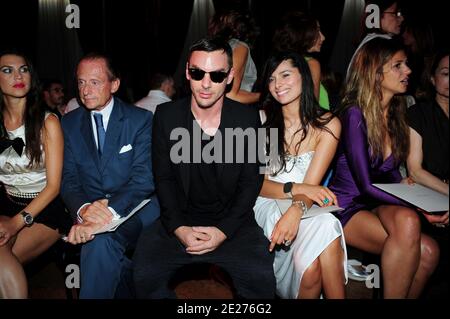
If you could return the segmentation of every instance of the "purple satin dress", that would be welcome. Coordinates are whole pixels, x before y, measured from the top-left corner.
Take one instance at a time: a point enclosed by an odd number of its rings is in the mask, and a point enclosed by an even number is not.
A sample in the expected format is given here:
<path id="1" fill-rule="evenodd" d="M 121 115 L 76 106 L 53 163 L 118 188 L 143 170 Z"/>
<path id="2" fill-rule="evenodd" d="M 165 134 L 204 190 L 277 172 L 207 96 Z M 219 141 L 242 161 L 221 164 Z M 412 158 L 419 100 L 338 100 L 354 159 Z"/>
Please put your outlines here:
<path id="1" fill-rule="evenodd" d="M 392 155 L 387 158 L 384 163 L 381 157 L 372 158 L 370 154 L 367 136 L 367 127 L 361 110 L 358 107 L 354 106 L 347 109 L 341 116 L 342 130 L 339 146 L 337 151 L 333 177 L 330 182 L 329 187 L 336 195 L 340 207 L 345 209 L 337 213 L 336 216 L 341 222 L 343 226 L 349 221 L 352 216 L 361 210 L 370 210 L 382 204 L 386 204 L 408 206 L 405 202 L 401 201 L 379 189 L 373 186 L 372 183 L 396 183 L 400 182 L 402 178 L 399 170 L 399 166 L 395 161 Z"/>

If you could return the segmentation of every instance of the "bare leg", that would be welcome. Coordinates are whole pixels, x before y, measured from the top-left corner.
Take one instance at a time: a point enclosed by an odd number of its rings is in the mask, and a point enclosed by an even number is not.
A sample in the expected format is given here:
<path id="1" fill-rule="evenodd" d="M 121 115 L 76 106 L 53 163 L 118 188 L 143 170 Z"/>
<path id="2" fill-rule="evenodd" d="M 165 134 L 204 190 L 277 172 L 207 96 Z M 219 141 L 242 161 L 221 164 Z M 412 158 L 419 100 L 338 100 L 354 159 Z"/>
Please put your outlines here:
<path id="1" fill-rule="evenodd" d="M 362 211 L 356 214 L 348 223 L 344 229 L 347 243 L 362 250 L 376 254 L 381 254 L 382 262 L 384 293 L 385 298 L 417 298 L 420 294 L 428 279 L 436 267 L 439 257 L 439 250 L 435 241 L 427 236 L 420 233 L 420 222 L 415 212 L 407 208 L 398 206 L 381 206 L 376 210 L 378 217 L 369 211 Z"/>
<path id="2" fill-rule="evenodd" d="M 366 252 L 378 255 L 382 254 L 385 241 L 387 240 L 388 235 L 376 214 L 369 211 L 360 211 L 351 218 L 344 228 L 345 239 L 347 244 Z M 391 282 L 386 282 L 383 287 L 385 291 L 390 289 Z M 382 269 L 383 273 L 390 270 Z"/>
<path id="3" fill-rule="evenodd" d="M 338 237 L 323 251 L 319 257 L 321 267 L 321 271 L 322 283 L 325 295 L 327 299 L 345 299 L 345 283 L 343 265 L 343 260 L 344 256 L 342 247 L 341 246 L 341 237 Z"/>
<path id="4" fill-rule="evenodd" d="M 346 242 L 349 245 L 367 252 L 378 255 L 382 253 L 384 243 L 388 235 L 378 217 L 373 213 L 369 211 L 360 211 L 352 217 L 348 223 L 344 226 L 344 231 Z"/>
<path id="5" fill-rule="evenodd" d="M 22 229 L 17 236 L 14 243 L 0 247 L 0 296 L 3 298 L 27 298 L 28 294 L 28 289 L 26 277 L 22 265 L 30 261 L 45 251 L 54 243 L 59 239 L 58 232 L 48 227 L 41 224 L 35 224 L 31 227 Z"/>
<path id="6" fill-rule="evenodd" d="M 425 285 L 430 277 L 434 271 L 439 261 L 440 254 L 439 247 L 435 240 L 424 234 L 422 234 L 421 239 L 421 256 L 419 266 L 408 294 L 407 298 L 414 299 L 419 297 Z"/>
<path id="7" fill-rule="evenodd" d="M 55 230 L 48 227 L 42 224 L 35 223 L 32 227 L 27 227 L 22 229 L 17 236 L 17 239 L 12 249 L 13 253 L 22 264 L 26 264 L 44 252 L 53 245 L 56 241 L 60 239 L 59 233 Z"/>
<path id="8" fill-rule="evenodd" d="M 377 210 L 379 218 L 389 235 L 384 247 L 382 256 L 383 278 L 384 284 L 390 283 L 385 290 L 385 298 L 403 298 L 409 296 L 409 292 L 412 287 L 414 291 L 414 295 L 418 296 L 426 282 L 436 265 L 439 252 L 435 242 L 428 237 L 424 237 L 427 243 L 422 244 L 422 238 L 420 224 L 420 220 L 416 212 L 406 207 L 394 206 L 380 206 Z M 421 250 L 423 247 L 430 252 L 422 257 Z M 420 278 L 415 278 L 417 273 Z M 413 286 L 413 279 L 416 283 Z"/>
<path id="9" fill-rule="evenodd" d="M 308 268 L 304 273 L 300 285 L 300 289 L 297 299 L 316 299 L 320 297 L 322 287 L 321 272 L 321 267 L 319 259 L 316 259 Z"/>
<path id="10" fill-rule="evenodd" d="M 9 298 L 18 299 L 22 299 L 27 298 L 28 293 L 27 288 L 27 284 L 26 277 L 21 264 L 13 254 L 12 251 L 12 244 L 8 243 L 0 248 L 0 299 L 5 299 Z"/>

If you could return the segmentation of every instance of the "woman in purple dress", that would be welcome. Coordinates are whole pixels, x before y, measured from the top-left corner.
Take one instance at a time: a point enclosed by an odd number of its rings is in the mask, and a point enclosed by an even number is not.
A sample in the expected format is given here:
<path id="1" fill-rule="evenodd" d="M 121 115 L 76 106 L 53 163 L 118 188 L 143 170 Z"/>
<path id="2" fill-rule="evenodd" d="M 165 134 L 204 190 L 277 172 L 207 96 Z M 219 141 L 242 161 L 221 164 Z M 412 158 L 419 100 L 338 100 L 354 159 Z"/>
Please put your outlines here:
<path id="1" fill-rule="evenodd" d="M 345 209 L 337 215 L 343 225 L 347 244 L 367 252 L 381 255 L 381 265 L 383 273 L 384 298 L 417 298 L 436 267 L 439 257 L 439 248 L 434 240 L 421 233 L 418 213 L 403 202 L 374 187 L 372 183 L 397 183 L 403 181 L 398 169 L 400 163 L 406 159 L 409 148 L 409 140 L 405 106 L 397 95 L 406 92 L 408 83 L 408 77 L 411 72 L 406 63 L 406 56 L 401 45 L 394 40 L 378 38 L 365 44 L 356 54 L 347 80 L 346 91 L 340 114 L 342 125 L 341 141 L 337 153 L 334 174 L 329 187 L 336 195 L 340 206 Z"/>

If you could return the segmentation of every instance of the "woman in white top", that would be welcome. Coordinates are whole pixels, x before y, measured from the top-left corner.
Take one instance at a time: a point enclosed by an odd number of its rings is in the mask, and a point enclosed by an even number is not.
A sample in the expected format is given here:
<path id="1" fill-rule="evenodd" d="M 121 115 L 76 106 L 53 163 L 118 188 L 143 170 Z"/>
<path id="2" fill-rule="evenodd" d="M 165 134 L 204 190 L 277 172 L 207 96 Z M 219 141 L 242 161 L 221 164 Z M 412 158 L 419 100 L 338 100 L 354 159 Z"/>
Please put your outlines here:
<path id="1" fill-rule="evenodd" d="M 233 51 L 233 59 L 234 77 L 232 87 L 226 96 L 231 99 L 246 104 L 252 104 L 257 102 L 260 94 L 257 92 L 252 92 L 253 86 L 257 79 L 257 69 L 250 53 L 250 47 L 253 42 L 256 35 L 256 29 L 251 18 L 243 13 L 235 11 L 228 11 L 226 12 L 218 13 L 214 15 L 209 24 L 208 31 L 209 35 L 222 38 L 229 43 Z"/>
<path id="2" fill-rule="evenodd" d="M 269 58 L 263 74 L 263 89 L 261 101 L 267 117 L 264 127 L 278 132 L 278 139 L 271 139 L 271 134 L 268 135 L 268 149 L 277 156 L 269 156 L 268 170 L 262 189 L 254 207 L 255 219 L 271 242 L 269 250 L 275 252 L 274 269 L 277 282 L 277 295 L 282 298 L 318 298 L 323 291 L 326 298 L 345 298 L 346 262 L 346 247 L 342 228 L 339 221 L 331 213 L 325 213 L 309 218 L 307 210 L 314 203 L 322 206 L 337 205 L 336 197 L 327 187 L 319 186 L 336 151 L 341 128 L 340 121 L 321 108 L 314 96 L 312 77 L 306 60 L 298 54 L 281 52 Z M 276 200 L 292 198 L 292 204 L 284 213 Z"/>
<path id="3" fill-rule="evenodd" d="M 63 204 L 58 198 L 63 162 L 63 137 L 61 128 L 57 117 L 45 112 L 38 99 L 39 95 L 37 77 L 30 62 L 22 55 L 13 51 L 0 53 L 0 298 L 27 298 L 28 294 L 27 280 L 23 269 L 23 265 L 41 254 L 60 238 L 60 233 L 66 232 L 71 224 L 69 215 L 65 213 Z"/>

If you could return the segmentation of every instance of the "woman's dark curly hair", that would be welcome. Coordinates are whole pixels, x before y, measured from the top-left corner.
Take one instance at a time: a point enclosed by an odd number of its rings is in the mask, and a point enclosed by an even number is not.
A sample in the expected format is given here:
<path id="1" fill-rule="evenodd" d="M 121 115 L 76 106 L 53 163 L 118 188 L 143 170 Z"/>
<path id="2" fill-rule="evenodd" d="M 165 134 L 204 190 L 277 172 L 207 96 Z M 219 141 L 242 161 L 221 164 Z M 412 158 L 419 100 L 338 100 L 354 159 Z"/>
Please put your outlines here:
<path id="1" fill-rule="evenodd" d="M 232 11 L 217 12 L 211 19 L 208 26 L 208 35 L 221 38 L 226 41 L 228 41 L 233 38 L 237 39 L 246 43 L 250 46 L 253 45 L 258 35 L 258 30 L 253 19 L 248 14 L 232 10 Z"/>
<path id="2" fill-rule="evenodd" d="M 305 56 L 312 47 L 313 47 L 319 35 L 319 29 L 318 20 L 313 17 L 297 11 L 295 12 L 291 12 L 287 14 L 282 18 L 281 23 L 276 29 L 272 40 L 274 49 L 275 52 L 293 51 Z"/>
<path id="3" fill-rule="evenodd" d="M 25 126 L 25 150 L 30 160 L 29 168 L 37 165 L 42 162 L 41 137 L 41 132 L 44 125 L 45 115 L 45 111 L 41 104 L 40 97 L 40 88 L 38 76 L 30 60 L 23 54 L 15 50 L 6 50 L 1 52 L 0 53 L 0 58 L 6 55 L 15 55 L 23 58 L 28 68 L 31 78 L 31 82 L 30 89 L 26 96 L 26 105 L 23 116 L 23 122 Z M 3 114 L 5 107 L 5 99 L 1 90 L 0 91 L 0 139 L 9 139 L 7 131 L 4 122 Z"/>

